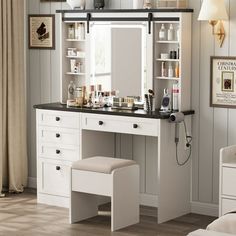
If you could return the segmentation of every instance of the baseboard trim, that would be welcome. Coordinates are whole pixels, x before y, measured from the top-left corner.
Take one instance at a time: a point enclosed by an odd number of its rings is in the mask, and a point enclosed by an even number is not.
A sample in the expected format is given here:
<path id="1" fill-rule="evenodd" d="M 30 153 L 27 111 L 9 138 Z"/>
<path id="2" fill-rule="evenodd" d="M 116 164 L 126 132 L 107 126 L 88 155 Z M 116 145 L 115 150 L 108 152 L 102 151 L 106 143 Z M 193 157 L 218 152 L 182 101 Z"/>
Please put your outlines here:
<path id="1" fill-rule="evenodd" d="M 198 214 L 207 215 L 211 216 L 218 217 L 219 211 L 219 206 L 216 204 L 203 203 L 201 202 L 192 201 L 191 204 L 191 212 L 194 213 Z"/>
<path id="2" fill-rule="evenodd" d="M 28 177 L 28 185 L 26 185 L 30 188 L 32 188 L 36 189 L 37 187 L 37 178 L 33 177 Z"/>

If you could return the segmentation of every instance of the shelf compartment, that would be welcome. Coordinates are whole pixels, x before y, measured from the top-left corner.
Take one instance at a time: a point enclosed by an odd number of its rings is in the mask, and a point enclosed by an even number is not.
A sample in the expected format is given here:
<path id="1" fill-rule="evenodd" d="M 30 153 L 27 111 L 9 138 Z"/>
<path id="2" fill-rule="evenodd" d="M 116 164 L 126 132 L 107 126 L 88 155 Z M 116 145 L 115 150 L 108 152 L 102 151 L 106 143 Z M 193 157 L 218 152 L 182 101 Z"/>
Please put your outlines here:
<path id="1" fill-rule="evenodd" d="M 181 60 L 179 59 L 165 59 L 157 58 L 156 61 L 160 61 L 165 62 L 165 61 L 168 62 L 178 62 Z"/>
<path id="2" fill-rule="evenodd" d="M 76 75 L 80 76 L 81 75 L 82 76 L 86 74 L 84 73 L 78 73 L 70 72 L 66 72 L 67 75 Z"/>
<path id="3" fill-rule="evenodd" d="M 175 40 L 177 41 L 174 40 L 172 41 L 164 40 L 156 40 L 156 43 L 165 44 L 179 44 L 179 41 Z"/>
<path id="4" fill-rule="evenodd" d="M 164 77 L 158 76 L 156 77 L 155 78 L 155 79 L 162 80 L 174 80 L 178 81 L 181 79 L 178 77 Z"/>
<path id="5" fill-rule="evenodd" d="M 84 57 L 80 56 L 70 56 L 66 55 L 66 58 L 77 59 L 85 59 L 85 55 Z"/>
<path id="6" fill-rule="evenodd" d="M 66 41 L 71 42 L 85 42 L 87 40 L 83 39 L 66 39 Z"/>

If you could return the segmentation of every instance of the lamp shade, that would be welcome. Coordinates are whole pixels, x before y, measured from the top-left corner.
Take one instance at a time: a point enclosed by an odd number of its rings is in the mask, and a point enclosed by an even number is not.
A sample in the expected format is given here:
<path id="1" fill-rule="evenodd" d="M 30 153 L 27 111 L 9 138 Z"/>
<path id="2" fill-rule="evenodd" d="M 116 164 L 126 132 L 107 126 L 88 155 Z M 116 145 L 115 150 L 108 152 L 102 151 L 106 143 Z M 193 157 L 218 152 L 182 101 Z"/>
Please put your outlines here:
<path id="1" fill-rule="evenodd" d="M 219 20 L 226 20 L 228 19 L 228 15 L 226 10 L 226 6 L 225 5 L 224 0 L 203 0 L 203 1 L 199 15 L 198 20 L 202 21 Z"/>

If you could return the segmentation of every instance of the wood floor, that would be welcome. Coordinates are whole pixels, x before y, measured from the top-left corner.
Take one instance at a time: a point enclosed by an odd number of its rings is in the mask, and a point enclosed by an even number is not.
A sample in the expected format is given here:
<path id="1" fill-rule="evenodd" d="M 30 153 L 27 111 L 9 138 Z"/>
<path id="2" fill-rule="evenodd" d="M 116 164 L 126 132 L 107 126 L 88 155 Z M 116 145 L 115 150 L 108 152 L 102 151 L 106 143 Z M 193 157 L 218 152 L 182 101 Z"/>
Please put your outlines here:
<path id="1" fill-rule="evenodd" d="M 68 222 L 68 209 L 61 208 L 38 204 L 36 202 L 36 194 L 32 192 L 27 192 L 23 194 L 12 195 L 0 199 L 0 235 L 3 236 L 70 236 L 90 236 L 95 235 L 100 236 L 109 236 L 107 235 L 117 236 L 183 236 L 196 229 L 200 228 L 204 228 L 215 219 L 212 217 L 204 216 L 193 214 L 189 214 L 163 224 L 157 225 L 155 211 L 153 208 L 143 207 L 141 209 L 141 222 L 138 224 L 112 233 L 110 230 L 110 216 L 106 208 L 106 207 L 100 211 L 100 215 L 96 217 L 78 224 L 70 225 Z"/>

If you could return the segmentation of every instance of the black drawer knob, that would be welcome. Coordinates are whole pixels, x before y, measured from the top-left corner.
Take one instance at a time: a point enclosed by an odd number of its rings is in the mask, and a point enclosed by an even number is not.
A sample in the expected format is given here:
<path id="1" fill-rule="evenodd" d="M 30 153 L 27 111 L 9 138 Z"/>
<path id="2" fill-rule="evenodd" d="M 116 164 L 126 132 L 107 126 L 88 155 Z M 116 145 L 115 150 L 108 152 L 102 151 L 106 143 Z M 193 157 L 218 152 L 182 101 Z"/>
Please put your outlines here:
<path id="1" fill-rule="evenodd" d="M 60 150 L 56 150 L 56 154 L 60 154 L 62 152 Z"/>
<path id="2" fill-rule="evenodd" d="M 56 170 L 58 171 L 62 168 L 60 166 L 56 166 Z"/>
<path id="3" fill-rule="evenodd" d="M 99 124 L 100 126 L 104 124 L 104 122 L 103 121 L 99 121 Z"/>
<path id="4" fill-rule="evenodd" d="M 133 124 L 133 128 L 136 129 L 138 128 L 138 125 L 137 124 Z"/>
<path id="5" fill-rule="evenodd" d="M 60 121 L 60 117 L 56 117 L 56 121 Z"/>
<path id="6" fill-rule="evenodd" d="M 56 138 L 60 138 L 60 134 L 57 133 L 56 136 Z"/>

